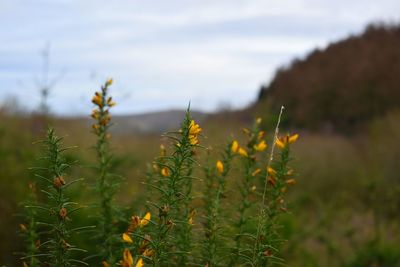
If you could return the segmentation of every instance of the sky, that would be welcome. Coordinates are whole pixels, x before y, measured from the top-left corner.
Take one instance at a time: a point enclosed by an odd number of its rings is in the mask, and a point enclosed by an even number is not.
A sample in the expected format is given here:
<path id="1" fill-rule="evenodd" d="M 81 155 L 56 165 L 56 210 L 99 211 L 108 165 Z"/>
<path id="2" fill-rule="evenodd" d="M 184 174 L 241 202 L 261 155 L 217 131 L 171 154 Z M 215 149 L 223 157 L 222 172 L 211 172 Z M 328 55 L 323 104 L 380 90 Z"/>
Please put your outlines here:
<path id="1" fill-rule="evenodd" d="M 278 1 L 260 0 L 180 0 L 121 0 L 117 1 L 91 0 L 0 0 L 0 103 L 11 103 L 12 98 L 17 98 L 20 105 L 27 110 L 36 110 L 40 101 L 39 86 L 44 83 L 43 52 L 49 46 L 49 63 L 48 80 L 53 86 L 48 100 L 51 111 L 60 115 L 81 115 L 89 113 L 92 106 L 90 102 L 91 96 L 105 80 L 112 77 L 115 81 L 110 91 L 118 104 L 114 111 L 119 114 L 141 113 L 176 108 L 185 108 L 189 102 L 194 110 L 213 111 L 221 107 L 243 108 L 256 99 L 260 86 L 267 83 L 272 79 L 277 68 L 288 65 L 294 58 L 303 58 L 315 48 L 323 49 L 330 43 L 362 32 L 366 25 L 372 22 L 400 22 L 400 0 L 358 0 L 350 1 L 282 0 Z"/>

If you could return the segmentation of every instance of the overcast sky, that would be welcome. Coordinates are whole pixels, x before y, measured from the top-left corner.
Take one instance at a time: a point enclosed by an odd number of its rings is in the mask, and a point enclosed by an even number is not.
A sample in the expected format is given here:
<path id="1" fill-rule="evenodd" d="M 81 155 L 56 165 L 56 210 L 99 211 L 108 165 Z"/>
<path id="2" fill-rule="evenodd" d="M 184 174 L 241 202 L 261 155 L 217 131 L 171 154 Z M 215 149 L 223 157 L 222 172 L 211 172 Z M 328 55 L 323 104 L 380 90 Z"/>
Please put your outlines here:
<path id="1" fill-rule="evenodd" d="M 261 84 L 270 82 L 277 67 L 287 64 L 295 57 L 303 57 L 316 47 L 323 48 L 330 42 L 361 32 L 368 23 L 376 21 L 399 22 L 400 0 L 325 1 L 305 0 L 254 1 L 248 0 L 212 0 L 186 1 L 164 0 L 155 1 L 131 0 L 108 1 L 98 0 L 0 0 L 0 102 L 8 101 L 11 96 L 17 96 L 23 106 L 33 110 L 39 103 L 38 85 L 41 81 L 43 60 L 40 52 L 50 43 L 50 79 L 58 80 L 50 96 L 50 108 L 58 114 L 85 114 L 89 112 L 91 95 L 106 78 L 113 77 L 115 82 L 111 90 L 118 104 L 114 111 L 118 113 L 137 113 L 170 108 L 184 108 L 190 100 L 193 108 L 210 111 L 215 110 L 222 103 L 229 103 L 234 107 L 243 107 L 255 99 Z"/>

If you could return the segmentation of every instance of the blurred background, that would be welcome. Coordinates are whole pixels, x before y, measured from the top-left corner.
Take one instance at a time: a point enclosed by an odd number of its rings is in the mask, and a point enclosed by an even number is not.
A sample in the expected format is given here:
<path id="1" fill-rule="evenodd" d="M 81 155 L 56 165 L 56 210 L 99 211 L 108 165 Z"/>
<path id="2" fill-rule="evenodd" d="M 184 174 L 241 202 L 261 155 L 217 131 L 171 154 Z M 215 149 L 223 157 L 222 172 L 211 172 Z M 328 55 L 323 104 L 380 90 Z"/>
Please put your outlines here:
<path id="1" fill-rule="evenodd" d="M 240 136 L 240 129 L 249 125 L 256 116 L 263 117 L 263 127 L 271 132 L 281 105 L 286 107 L 282 132 L 299 132 L 301 137 L 294 152 L 298 184 L 290 193 L 291 212 L 282 219 L 286 244 L 281 248 L 289 266 L 400 266 L 400 178 L 398 172 L 400 146 L 400 2 L 388 0 L 376 1 L 316 1 L 312 0 L 270 1 L 134 1 L 0 0 L 0 265 L 15 266 L 17 257 L 13 252 L 21 250 L 21 241 L 16 234 L 20 220 L 16 215 L 29 190 L 28 184 L 35 179 L 28 168 L 36 165 L 41 147 L 31 144 L 44 136 L 46 124 L 51 123 L 65 139 L 65 144 L 80 147 L 67 153 L 68 158 L 79 162 L 70 175 L 93 180 L 93 172 L 87 167 L 95 161 L 95 153 L 91 148 L 96 139 L 90 132 L 91 96 L 107 78 L 115 79 L 110 92 L 117 103 L 113 115 L 113 145 L 115 150 L 114 169 L 125 178 L 121 203 L 134 208 L 140 195 L 140 182 L 145 178 L 146 166 L 158 152 L 161 132 L 177 128 L 189 101 L 195 118 L 204 130 L 206 145 L 213 145 L 231 135 Z"/>

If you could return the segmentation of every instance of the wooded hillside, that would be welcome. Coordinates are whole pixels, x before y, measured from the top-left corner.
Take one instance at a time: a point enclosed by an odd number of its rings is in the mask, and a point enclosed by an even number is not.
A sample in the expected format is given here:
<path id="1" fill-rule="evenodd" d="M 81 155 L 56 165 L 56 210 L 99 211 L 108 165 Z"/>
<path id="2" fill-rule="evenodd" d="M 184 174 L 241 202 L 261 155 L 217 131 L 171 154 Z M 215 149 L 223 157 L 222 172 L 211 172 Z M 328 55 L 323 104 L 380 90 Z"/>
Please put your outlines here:
<path id="1" fill-rule="evenodd" d="M 315 50 L 302 60 L 294 60 L 288 67 L 280 68 L 271 83 L 261 88 L 257 105 L 259 109 L 272 106 L 275 110 L 284 104 L 290 111 L 290 122 L 297 126 L 317 129 L 324 128 L 339 130 L 352 130 L 368 121 L 372 118 L 383 115 L 389 111 L 400 107 L 400 25 L 371 25 L 359 36 L 351 36 L 344 40 L 331 44 L 324 50 Z"/>

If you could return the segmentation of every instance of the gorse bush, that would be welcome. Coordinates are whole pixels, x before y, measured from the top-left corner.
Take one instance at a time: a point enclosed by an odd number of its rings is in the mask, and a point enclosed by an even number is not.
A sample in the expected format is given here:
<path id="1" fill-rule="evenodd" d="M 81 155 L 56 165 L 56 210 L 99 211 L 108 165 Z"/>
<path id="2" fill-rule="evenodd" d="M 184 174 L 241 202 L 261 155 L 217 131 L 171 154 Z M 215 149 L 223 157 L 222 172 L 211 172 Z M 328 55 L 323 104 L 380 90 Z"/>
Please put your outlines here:
<path id="1" fill-rule="evenodd" d="M 294 171 L 288 166 L 291 160 L 290 147 L 297 140 L 298 135 L 279 136 L 279 125 L 283 106 L 275 129 L 269 136 L 261 127 L 261 118 L 256 119 L 251 129 L 243 129 L 244 136 L 243 141 L 229 137 L 221 147 L 211 148 L 204 145 L 204 131 L 191 116 L 189 107 L 179 129 L 165 134 L 168 144 L 160 145 L 160 153 L 149 166 L 145 182 L 141 186 L 143 194 L 136 197 L 141 207 L 135 207 L 137 213 L 129 215 L 120 208 L 115 198 L 118 194 L 121 178 L 112 172 L 112 151 L 110 145 L 111 109 L 115 104 L 108 93 L 113 80 L 108 80 L 91 100 L 95 106 L 91 116 L 95 121 L 92 128 L 97 140 L 94 148 L 97 154 L 94 176 L 96 183 L 93 191 L 85 193 L 95 195 L 96 205 L 87 212 L 97 221 L 94 226 L 71 225 L 73 213 L 81 208 L 67 193 L 68 187 L 82 179 L 72 180 L 66 174 L 69 164 L 65 162 L 61 145 L 62 138 L 57 137 L 53 129 L 49 128 L 46 140 L 45 168 L 39 168 L 43 173 L 37 173 L 38 181 L 31 185 L 32 192 L 25 206 L 20 229 L 26 248 L 21 257 L 23 266 L 76 266 L 80 265 L 109 266 L 265 266 L 284 263 L 279 252 L 284 241 L 281 237 L 279 215 L 287 212 L 285 194 L 289 186 L 295 184 Z M 88 231 L 88 238 L 92 245 L 89 253 L 73 245 L 73 233 Z M 37 197 L 37 190 L 46 197 Z"/>
<path id="2" fill-rule="evenodd" d="M 109 141 L 111 137 L 109 130 L 111 118 L 109 109 L 116 104 L 108 94 L 108 90 L 112 83 L 111 78 L 101 87 L 101 91 L 95 93 L 92 102 L 96 107 L 92 112 L 91 116 L 95 121 L 92 127 L 97 139 L 95 150 L 97 154 L 96 177 L 96 190 L 99 194 L 98 213 L 98 220 L 96 241 L 100 244 L 98 255 L 92 255 L 101 258 L 103 265 L 114 265 L 116 260 L 115 256 L 118 246 L 117 230 L 116 226 L 118 214 L 118 207 L 113 203 L 115 195 L 119 187 L 119 177 L 111 172 L 111 166 L 112 155 Z"/>
<path id="3" fill-rule="evenodd" d="M 26 215 L 29 223 L 28 225 L 21 224 L 21 229 L 26 233 L 28 246 L 26 256 L 22 257 L 24 266 L 72 266 L 86 263 L 79 259 L 72 257 L 75 252 L 86 252 L 72 244 L 70 240 L 72 234 L 86 229 L 87 227 L 70 228 L 69 222 L 74 213 L 82 208 L 68 197 L 66 192 L 69 187 L 83 179 L 70 180 L 66 178 L 66 171 L 70 166 L 65 160 L 63 153 L 67 148 L 62 147 L 62 139 L 55 135 L 54 129 L 48 128 L 46 139 L 41 142 L 45 145 L 46 150 L 43 158 L 45 167 L 35 168 L 37 170 L 43 172 L 35 174 L 41 181 L 40 191 L 44 194 L 46 200 L 41 203 L 35 201 L 25 206 L 28 211 Z M 42 212 L 44 220 L 40 221 L 35 218 L 38 212 Z M 31 184 L 32 194 L 35 193 L 35 186 Z M 36 200 L 34 195 L 30 198 Z"/>

